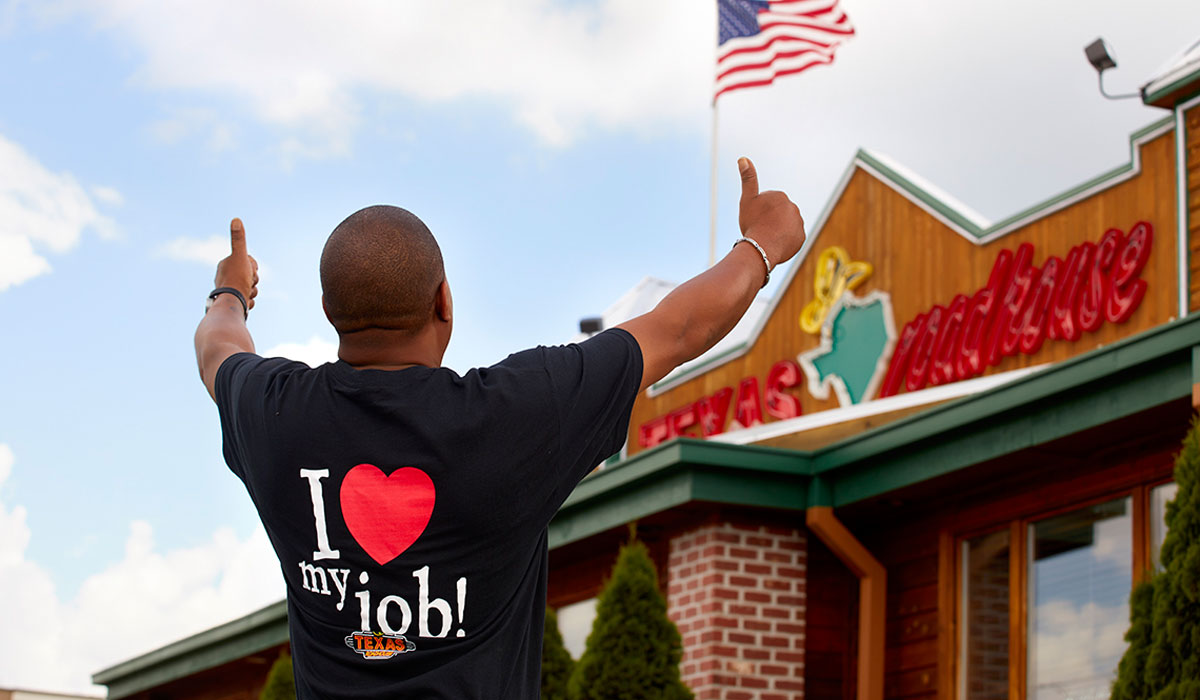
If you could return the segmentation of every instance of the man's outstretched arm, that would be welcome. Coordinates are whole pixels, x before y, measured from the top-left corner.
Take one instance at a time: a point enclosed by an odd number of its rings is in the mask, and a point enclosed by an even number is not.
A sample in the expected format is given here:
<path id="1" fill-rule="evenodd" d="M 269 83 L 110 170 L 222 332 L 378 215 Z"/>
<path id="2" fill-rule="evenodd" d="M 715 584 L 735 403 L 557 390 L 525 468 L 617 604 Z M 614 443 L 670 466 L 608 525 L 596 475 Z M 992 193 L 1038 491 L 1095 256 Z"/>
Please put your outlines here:
<path id="1" fill-rule="evenodd" d="M 197 328 L 194 338 L 197 362 L 201 378 L 210 396 L 215 399 L 214 385 L 218 368 L 231 355 L 241 352 L 254 352 L 254 344 L 246 324 L 246 310 L 234 294 L 225 293 L 218 295 Z M 215 280 L 215 288 L 227 287 L 236 289 L 244 295 L 249 308 L 253 308 L 258 284 L 257 262 L 248 255 L 244 228 L 240 219 L 234 218 L 231 223 L 231 255 L 218 264 Z"/>
<path id="2" fill-rule="evenodd" d="M 744 237 L 752 239 L 762 248 L 763 253 L 748 242 L 739 243 L 717 264 L 673 290 L 650 312 L 618 325 L 633 335 L 640 345 L 643 357 L 642 390 L 661 379 L 677 366 L 698 356 L 712 347 L 733 329 L 749 307 L 771 268 L 787 261 L 798 252 L 805 239 L 804 223 L 798 209 L 784 193 L 775 191 L 759 192 L 756 170 L 747 158 L 738 160 L 742 183 L 739 224 Z M 764 252 L 769 262 L 769 267 L 763 259 Z"/>

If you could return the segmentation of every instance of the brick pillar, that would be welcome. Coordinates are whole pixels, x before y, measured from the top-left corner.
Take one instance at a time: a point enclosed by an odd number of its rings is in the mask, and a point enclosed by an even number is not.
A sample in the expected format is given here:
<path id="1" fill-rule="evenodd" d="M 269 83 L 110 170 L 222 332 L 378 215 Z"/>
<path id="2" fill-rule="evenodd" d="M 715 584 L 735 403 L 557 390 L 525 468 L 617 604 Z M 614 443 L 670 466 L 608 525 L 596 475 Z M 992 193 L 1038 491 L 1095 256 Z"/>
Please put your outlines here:
<path id="1" fill-rule="evenodd" d="M 681 667 L 683 679 L 694 691 L 698 700 L 787 700 L 804 697 L 804 665 L 806 589 L 806 539 L 802 530 L 728 522 L 708 524 L 670 539 L 668 567 L 668 608 L 682 635 L 684 651 Z"/>

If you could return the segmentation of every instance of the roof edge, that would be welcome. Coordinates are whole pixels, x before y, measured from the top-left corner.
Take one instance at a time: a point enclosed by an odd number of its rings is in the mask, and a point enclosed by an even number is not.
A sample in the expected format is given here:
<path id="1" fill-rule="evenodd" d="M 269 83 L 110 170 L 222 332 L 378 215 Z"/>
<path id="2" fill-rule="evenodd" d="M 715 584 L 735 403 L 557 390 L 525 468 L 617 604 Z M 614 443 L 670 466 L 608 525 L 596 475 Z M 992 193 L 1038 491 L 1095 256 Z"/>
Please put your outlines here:
<path id="1" fill-rule="evenodd" d="M 91 677 L 94 684 L 109 685 L 180 657 L 210 647 L 222 645 L 230 640 L 262 630 L 287 619 L 286 600 L 281 600 L 246 615 L 208 629 L 97 672 Z"/>

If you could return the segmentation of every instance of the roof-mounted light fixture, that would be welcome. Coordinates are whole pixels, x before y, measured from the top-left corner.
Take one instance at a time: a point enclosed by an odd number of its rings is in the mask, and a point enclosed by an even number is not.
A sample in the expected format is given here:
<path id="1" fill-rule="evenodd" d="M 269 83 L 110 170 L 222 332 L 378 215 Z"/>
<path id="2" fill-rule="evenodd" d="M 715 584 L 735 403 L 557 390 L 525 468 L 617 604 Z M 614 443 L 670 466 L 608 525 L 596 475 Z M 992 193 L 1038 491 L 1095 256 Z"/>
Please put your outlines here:
<path id="1" fill-rule="evenodd" d="M 1105 91 L 1103 83 L 1103 77 L 1104 71 L 1117 66 L 1115 59 L 1106 44 L 1103 38 L 1098 38 L 1084 49 L 1088 60 L 1098 73 L 1100 91 L 1103 96 L 1111 100 L 1119 99 L 1138 98 L 1142 97 L 1141 93 L 1110 94 Z"/>

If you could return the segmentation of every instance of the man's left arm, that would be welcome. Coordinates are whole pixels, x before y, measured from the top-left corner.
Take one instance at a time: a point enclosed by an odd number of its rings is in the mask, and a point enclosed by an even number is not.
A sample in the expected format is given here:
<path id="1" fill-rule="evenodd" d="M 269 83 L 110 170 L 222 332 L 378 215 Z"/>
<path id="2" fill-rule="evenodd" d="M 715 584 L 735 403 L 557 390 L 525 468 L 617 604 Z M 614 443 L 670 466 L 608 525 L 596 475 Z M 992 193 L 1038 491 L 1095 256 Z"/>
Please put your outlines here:
<path id="1" fill-rule="evenodd" d="M 228 357 L 240 352 L 255 352 L 254 344 L 246 324 L 248 310 L 254 307 L 258 281 L 257 262 L 248 254 L 244 228 L 239 218 L 231 221 L 231 255 L 218 264 L 215 280 L 215 289 L 228 288 L 237 289 L 243 296 L 248 306 L 244 307 L 236 295 L 228 292 L 218 294 L 197 328 L 194 340 L 199 373 L 210 396 L 215 400 L 215 383 L 217 370 Z"/>

